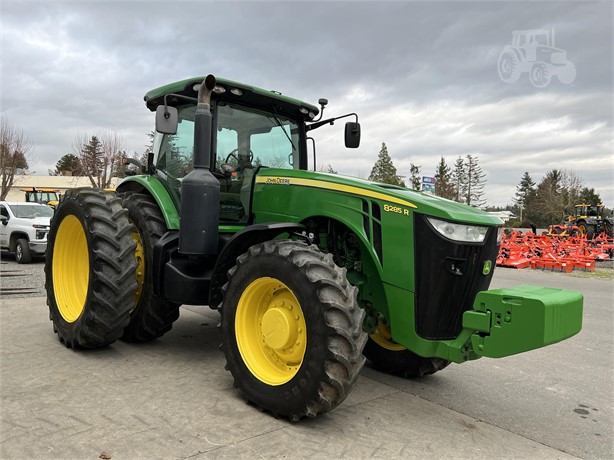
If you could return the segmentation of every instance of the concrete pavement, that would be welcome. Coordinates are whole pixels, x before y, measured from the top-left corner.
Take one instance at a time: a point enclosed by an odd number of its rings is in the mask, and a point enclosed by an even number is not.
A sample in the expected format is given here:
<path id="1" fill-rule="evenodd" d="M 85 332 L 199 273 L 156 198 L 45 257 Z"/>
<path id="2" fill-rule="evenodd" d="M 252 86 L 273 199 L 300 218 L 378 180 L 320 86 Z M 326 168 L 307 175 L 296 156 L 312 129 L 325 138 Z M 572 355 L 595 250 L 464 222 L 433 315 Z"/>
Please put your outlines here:
<path id="1" fill-rule="evenodd" d="M 455 365 L 429 378 L 406 380 L 382 374 L 368 367 L 363 370 L 357 388 L 339 408 L 323 417 L 294 424 L 264 414 L 244 402 L 224 368 L 224 356 L 219 350 L 218 314 L 205 307 L 182 308 L 181 317 L 170 333 L 158 340 L 144 344 L 116 343 L 102 350 L 74 352 L 61 346 L 51 327 L 44 298 L 3 299 L 0 304 L 0 371 L 1 433 L 0 458 L 54 458 L 97 459 L 104 450 L 112 459 L 150 458 L 373 458 L 608 458 L 612 453 L 612 308 L 602 304 L 613 283 L 606 281 L 577 279 L 586 297 L 584 330 L 577 336 L 553 347 L 501 360 L 482 360 L 462 365 Z M 525 283 L 529 274 L 531 284 L 570 285 L 570 277 L 498 269 L 492 287 Z"/>

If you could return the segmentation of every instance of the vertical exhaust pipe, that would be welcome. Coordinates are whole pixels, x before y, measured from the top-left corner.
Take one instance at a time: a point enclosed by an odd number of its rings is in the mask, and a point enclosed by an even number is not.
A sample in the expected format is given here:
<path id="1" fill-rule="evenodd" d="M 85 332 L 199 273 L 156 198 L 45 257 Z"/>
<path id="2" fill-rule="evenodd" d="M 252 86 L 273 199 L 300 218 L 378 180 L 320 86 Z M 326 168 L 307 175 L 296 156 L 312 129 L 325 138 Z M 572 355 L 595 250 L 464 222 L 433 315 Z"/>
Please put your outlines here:
<path id="1" fill-rule="evenodd" d="M 198 94 L 198 100 L 194 123 L 194 146 L 193 169 L 183 180 L 181 186 L 181 196 L 179 242 L 179 252 L 184 255 L 201 256 L 211 256 L 218 253 L 219 198 L 220 184 L 210 171 L 211 163 L 212 129 L 212 117 L 210 109 L 211 96 L 217 80 L 210 73 L 201 84 Z"/>

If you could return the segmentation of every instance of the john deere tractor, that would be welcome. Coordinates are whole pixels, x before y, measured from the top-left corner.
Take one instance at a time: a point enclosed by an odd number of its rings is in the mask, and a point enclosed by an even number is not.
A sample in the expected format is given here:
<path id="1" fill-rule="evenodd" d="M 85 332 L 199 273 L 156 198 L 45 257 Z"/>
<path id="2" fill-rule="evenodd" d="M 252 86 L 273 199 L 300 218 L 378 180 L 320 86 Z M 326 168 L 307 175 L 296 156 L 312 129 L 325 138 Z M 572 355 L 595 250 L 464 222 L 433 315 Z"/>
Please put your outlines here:
<path id="1" fill-rule="evenodd" d="M 61 342 L 72 348 L 98 348 L 120 339 L 132 342 L 149 341 L 169 332 L 182 304 L 206 305 L 221 312 L 222 348 L 235 383 L 247 400 L 265 410 L 293 421 L 330 411 L 345 399 L 356 383 L 366 357 L 380 370 L 406 377 L 432 374 L 448 366 L 485 356 L 502 357 L 554 343 L 576 334 L 581 329 L 582 297 L 579 293 L 532 286 L 489 290 L 502 229 L 500 219 L 470 207 L 400 187 L 308 170 L 308 158 L 315 160 L 315 144 L 308 134 L 347 116 L 354 120 L 345 124 L 345 146 L 358 147 L 361 129 L 356 114 L 322 118 L 327 101 L 321 98 L 318 107 L 281 94 L 209 75 L 180 81 L 147 92 L 145 105 L 157 114 L 154 151 L 145 165 L 134 162 L 139 170 L 118 185 L 116 192 L 88 189 L 68 190 L 55 211 L 49 236 L 46 270 L 46 287 L 51 319 Z"/>

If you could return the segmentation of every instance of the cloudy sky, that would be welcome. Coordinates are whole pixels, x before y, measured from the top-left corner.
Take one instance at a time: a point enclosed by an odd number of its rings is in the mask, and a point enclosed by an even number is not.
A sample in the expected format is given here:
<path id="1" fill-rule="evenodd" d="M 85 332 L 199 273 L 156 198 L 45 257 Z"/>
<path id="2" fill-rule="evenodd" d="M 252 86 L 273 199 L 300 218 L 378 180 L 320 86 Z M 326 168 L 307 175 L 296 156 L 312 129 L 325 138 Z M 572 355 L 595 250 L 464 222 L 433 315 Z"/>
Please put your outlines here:
<path id="1" fill-rule="evenodd" d="M 367 177 L 384 141 L 399 173 L 407 175 L 412 162 L 422 166 L 422 175 L 432 175 L 441 155 L 451 166 L 458 155 L 474 154 L 487 175 L 486 197 L 489 204 L 508 204 L 524 171 L 538 181 L 552 168 L 572 170 L 599 193 L 607 206 L 614 205 L 613 166 L 613 2 L 553 2 L 467 1 L 439 2 L 309 2 L 83 1 L 77 2 L 0 0 L 1 52 L 0 109 L 12 125 L 21 129 L 34 145 L 30 170 L 45 175 L 70 148 L 77 134 L 114 130 L 124 138 L 127 151 L 143 152 L 154 119 L 141 100 L 146 91 L 166 83 L 206 73 L 274 90 L 315 104 L 320 97 L 329 98 L 328 115 L 357 111 L 362 127 L 362 144 L 358 150 L 345 150 L 341 124 L 316 130 L 318 164 L 329 164 L 341 173 Z M 548 68 L 553 78 L 547 86 L 538 89 L 524 72 L 515 84 L 503 82 L 497 70 L 498 60 L 506 45 L 511 44 L 513 30 L 550 29 L 555 32 L 556 47 L 565 50 L 577 73 L 572 83 L 562 83 L 557 77 L 560 67 Z"/>

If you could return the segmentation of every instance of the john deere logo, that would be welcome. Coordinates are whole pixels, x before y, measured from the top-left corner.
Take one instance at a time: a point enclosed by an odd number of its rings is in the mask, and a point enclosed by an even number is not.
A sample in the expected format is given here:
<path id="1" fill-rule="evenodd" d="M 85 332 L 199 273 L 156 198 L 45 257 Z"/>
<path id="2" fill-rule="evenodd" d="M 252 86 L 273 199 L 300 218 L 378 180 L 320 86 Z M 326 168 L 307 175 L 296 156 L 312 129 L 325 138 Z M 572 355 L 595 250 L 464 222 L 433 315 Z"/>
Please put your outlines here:
<path id="1" fill-rule="evenodd" d="M 487 275 L 491 272 L 492 266 L 492 262 L 489 260 L 488 260 L 484 262 L 483 269 L 482 271 L 483 275 Z"/>

